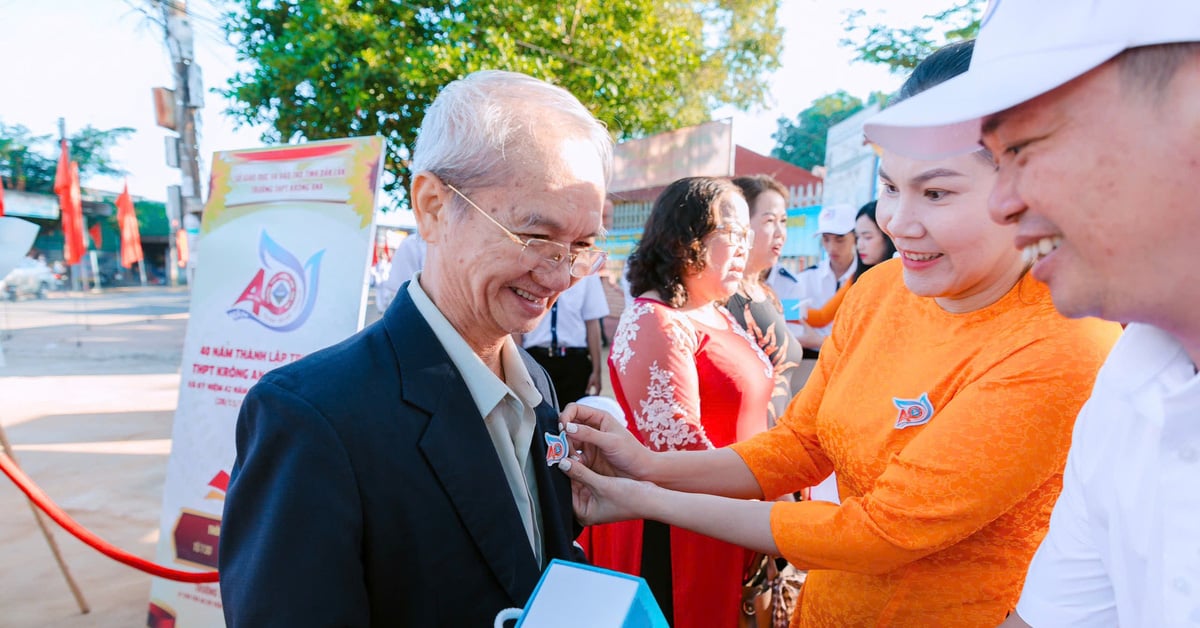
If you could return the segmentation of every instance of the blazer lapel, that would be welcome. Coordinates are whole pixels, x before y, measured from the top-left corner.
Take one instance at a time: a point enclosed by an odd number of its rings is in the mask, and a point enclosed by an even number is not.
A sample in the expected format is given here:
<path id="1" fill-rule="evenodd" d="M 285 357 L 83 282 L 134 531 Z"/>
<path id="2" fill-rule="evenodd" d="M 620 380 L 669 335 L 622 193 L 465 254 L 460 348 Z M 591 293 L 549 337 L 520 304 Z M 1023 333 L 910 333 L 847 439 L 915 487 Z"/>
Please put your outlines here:
<path id="1" fill-rule="evenodd" d="M 554 392 L 541 366 L 522 350 L 522 356 L 529 371 L 544 400 L 535 410 L 537 425 L 532 443 L 530 457 L 539 462 L 535 465 L 543 527 L 543 541 L 547 560 L 554 557 L 578 559 L 571 547 L 583 528 L 575 523 L 569 479 L 561 472 L 543 463 L 547 454 L 545 434 L 555 435 L 559 433 L 557 403 Z"/>
<path id="2" fill-rule="evenodd" d="M 408 295 L 402 287 L 384 320 L 400 366 L 403 398 L 431 415 L 418 447 L 459 514 L 461 520 L 489 567 L 516 605 L 523 605 L 536 585 L 540 572 L 493 443 L 470 393 L 457 370 Z"/>
<path id="3" fill-rule="evenodd" d="M 552 557 L 573 558 L 571 548 L 579 530 L 574 529 L 574 517 L 569 480 L 562 472 L 545 464 L 547 451 L 544 434 L 558 434 L 557 424 L 558 414 L 556 408 L 544 402 L 537 408 L 538 424 L 531 447 L 531 457 L 538 462 L 535 466 L 540 500 L 541 513 L 543 524 L 543 540 L 547 561 Z"/>

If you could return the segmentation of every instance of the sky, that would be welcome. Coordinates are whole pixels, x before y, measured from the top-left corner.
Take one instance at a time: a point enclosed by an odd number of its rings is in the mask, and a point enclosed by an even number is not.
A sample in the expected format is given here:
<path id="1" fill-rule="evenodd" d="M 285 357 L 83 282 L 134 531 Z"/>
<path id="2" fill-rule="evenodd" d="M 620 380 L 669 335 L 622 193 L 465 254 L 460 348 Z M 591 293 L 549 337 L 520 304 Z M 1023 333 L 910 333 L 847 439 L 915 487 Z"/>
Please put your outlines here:
<path id="1" fill-rule="evenodd" d="M 144 0 L 0 0 L 0 59 L 4 59 L 4 71 L 0 76 L 0 122 L 24 125 L 36 134 L 57 136 L 57 120 L 64 117 L 69 134 L 89 124 L 100 129 L 130 126 L 137 132 L 110 151 L 116 165 L 128 171 L 129 190 L 135 195 L 163 201 L 168 185 L 179 183 L 179 171 L 165 166 L 164 139 L 170 132 L 155 125 L 151 95 L 154 86 L 174 87 L 170 62 L 160 27 L 133 7 L 145 5 Z M 733 118 L 735 143 L 767 155 L 775 144 L 771 138 L 780 117 L 793 118 L 819 96 L 841 89 L 865 100 L 873 90 L 894 91 L 903 79 L 880 66 L 852 61 L 853 51 L 840 45 L 846 11 L 858 8 L 866 10 L 870 18 L 896 26 L 910 26 L 926 15 L 954 4 L 949 0 L 782 0 L 777 20 L 785 28 L 780 69 L 767 78 L 772 91 L 767 104 L 746 113 L 725 108 L 713 112 L 713 119 Z M 202 69 L 206 91 L 199 138 L 203 181 L 213 152 L 259 146 L 262 128 L 240 126 L 223 112 L 229 103 L 210 89 L 222 87 L 239 68 L 234 51 L 216 27 L 217 10 L 211 0 L 189 0 L 188 5 L 196 35 L 196 63 Z M 94 177 L 82 182 L 88 187 L 120 191 L 123 178 Z"/>

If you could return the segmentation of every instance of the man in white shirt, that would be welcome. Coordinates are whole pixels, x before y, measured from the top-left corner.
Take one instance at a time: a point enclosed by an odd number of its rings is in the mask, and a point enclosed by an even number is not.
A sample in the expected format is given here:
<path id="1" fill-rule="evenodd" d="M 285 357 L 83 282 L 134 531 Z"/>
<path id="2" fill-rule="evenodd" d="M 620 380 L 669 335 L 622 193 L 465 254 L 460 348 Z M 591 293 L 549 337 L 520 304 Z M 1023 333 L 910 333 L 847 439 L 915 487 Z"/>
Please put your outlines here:
<path id="1" fill-rule="evenodd" d="M 560 409 L 584 396 L 599 394 L 601 386 L 601 319 L 610 313 L 600 275 L 591 275 L 584 278 L 563 293 L 553 305 L 550 312 L 533 331 L 523 335 L 522 345 L 547 372 L 555 387 Z"/>
<path id="2" fill-rule="evenodd" d="M 985 12 L 970 71 L 888 109 L 865 124 L 868 138 L 887 149 L 924 159 L 977 150 L 981 139 L 998 163 L 999 177 L 989 205 L 993 220 L 1019 224 L 1016 246 L 1027 251 L 1033 276 L 1049 285 L 1057 308 L 1068 316 L 1097 316 L 1130 324 L 1099 373 L 1092 397 L 1078 416 L 1061 492 L 1048 532 L 1029 569 L 1021 599 L 1005 626 L 1187 626 L 1200 624 L 1200 375 L 1200 285 L 1193 272 L 1200 263 L 1200 177 L 1200 2 L 1171 0 L 994 0 Z"/>
<path id="3" fill-rule="evenodd" d="M 419 271 L 423 268 L 426 254 L 426 243 L 420 236 L 419 232 L 414 232 L 402 240 L 394 252 L 387 278 L 376 287 L 376 306 L 379 312 L 383 313 L 395 297 L 403 283 L 409 280 Z"/>
<path id="4" fill-rule="evenodd" d="M 818 231 L 826 256 L 817 264 L 796 275 L 777 265 L 768 277 L 768 283 L 785 304 L 785 314 L 792 318 L 787 303 L 800 304 L 802 317 L 804 308 L 819 308 L 825 305 L 845 282 L 851 280 L 858 268 L 858 259 L 854 232 L 856 212 L 854 207 L 843 204 L 830 204 L 822 209 L 818 216 Z M 789 328 L 806 349 L 806 357 L 814 357 L 826 337 L 831 333 L 832 325 L 812 329 L 797 321 L 789 323 Z"/>

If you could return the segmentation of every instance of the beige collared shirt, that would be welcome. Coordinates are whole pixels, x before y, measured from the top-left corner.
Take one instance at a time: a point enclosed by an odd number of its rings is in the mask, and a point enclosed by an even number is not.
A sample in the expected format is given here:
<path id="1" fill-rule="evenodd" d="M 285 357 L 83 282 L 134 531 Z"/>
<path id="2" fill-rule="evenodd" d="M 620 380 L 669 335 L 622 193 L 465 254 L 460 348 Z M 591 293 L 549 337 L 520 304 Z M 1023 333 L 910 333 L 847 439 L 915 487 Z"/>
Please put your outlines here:
<path id="1" fill-rule="evenodd" d="M 544 565 L 540 509 L 534 464 L 538 463 L 529 454 L 536 423 L 534 408 L 544 399 L 534 385 L 511 336 L 505 338 L 500 354 L 504 380 L 496 376 L 458 333 L 420 286 L 421 273 L 417 272 L 408 285 L 408 292 L 418 310 L 429 325 L 462 377 L 481 415 L 496 450 L 522 520 L 535 558 L 540 566 Z"/>

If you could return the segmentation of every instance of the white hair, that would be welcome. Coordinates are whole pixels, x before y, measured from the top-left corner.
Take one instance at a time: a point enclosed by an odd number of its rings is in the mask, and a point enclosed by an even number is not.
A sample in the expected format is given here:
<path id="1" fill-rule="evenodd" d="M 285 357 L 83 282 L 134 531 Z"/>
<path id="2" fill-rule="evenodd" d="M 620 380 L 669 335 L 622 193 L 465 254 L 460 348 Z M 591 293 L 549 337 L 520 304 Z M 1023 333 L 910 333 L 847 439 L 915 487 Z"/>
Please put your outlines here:
<path id="1" fill-rule="evenodd" d="M 554 128 L 568 137 L 589 140 L 601 159 L 606 184 L 611 174 L 613 141 L 604 124 L 598 120 L 567 90 L 521 73 L 484 69 L 447 84 L 426 111 L 414 145 L 411 166 L 412 173 L 429 172 L 458 186 L 486 186 L 498 184 L 506 180 L 523 147 L 542 130 Z"/>

